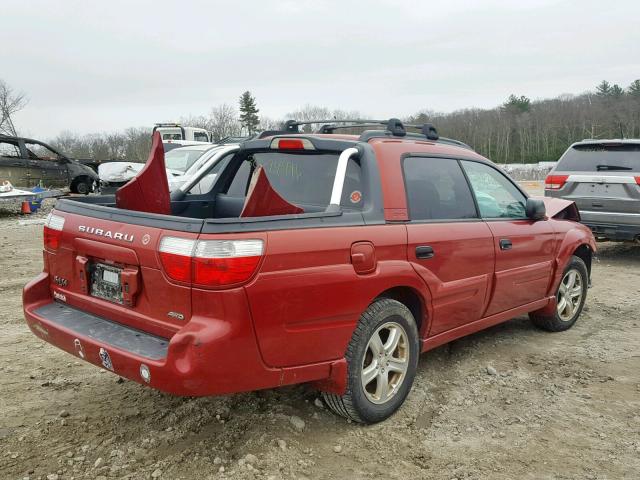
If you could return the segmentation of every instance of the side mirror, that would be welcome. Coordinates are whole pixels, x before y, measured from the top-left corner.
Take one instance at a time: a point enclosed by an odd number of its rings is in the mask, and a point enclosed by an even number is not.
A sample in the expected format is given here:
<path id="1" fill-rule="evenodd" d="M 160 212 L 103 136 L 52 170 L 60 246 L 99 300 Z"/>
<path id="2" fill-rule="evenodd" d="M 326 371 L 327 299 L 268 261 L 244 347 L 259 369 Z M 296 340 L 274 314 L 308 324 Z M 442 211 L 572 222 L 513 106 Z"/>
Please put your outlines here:
<path id="1" fill-rule="evenodd" d="M 527 218 L 535 221 L 544 219 L 546 215 L 546 210 L 545 206 L 544 201 L 540 199 L 528 198 L 526 204 L 526 214 Z"/>

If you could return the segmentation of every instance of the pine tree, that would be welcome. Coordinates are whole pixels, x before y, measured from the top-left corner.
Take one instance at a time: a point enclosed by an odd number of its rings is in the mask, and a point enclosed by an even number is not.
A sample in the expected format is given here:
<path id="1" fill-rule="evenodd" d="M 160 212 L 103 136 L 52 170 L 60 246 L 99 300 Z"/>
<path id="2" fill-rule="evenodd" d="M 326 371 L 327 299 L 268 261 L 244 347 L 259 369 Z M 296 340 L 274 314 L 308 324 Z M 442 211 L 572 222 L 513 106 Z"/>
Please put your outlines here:
<path id="1" fill-rule="evenodd" d="M 256 106 L 255 98 L 251 95 L 250 91 L 245 91 L 241 96 L 239 101 L 240 119 L 241 125 L 246 129 L 249 134 L 255 133 L 260 122 L 258 115 L 259 110 Z"/>
<path id="2" fill-rule="evenodd" d="M 610 96 L 615 98 L 619 98 L 623 96 L 625 92 L 624 91 L 618 84 L 614 84 L 611 88 Z"/>
<path id="3" fill-rule="evenodd" d="M 597 86 L 596 87 L 596 95 L 602 97 L 607 97 L 611 95 L 612 93 L 612 87 L 611 85 L 608 81 L 604 80 Z"/>
<path id="4" fill-rule="evenodd" d="M 503 105 L 503 109 L 507 111 L 515 114 L 524 113 L 529 111 L 531 106 L 531 100 L 527 97 L 523 95 L 518 97 L 512 93 Z"/>
<path id="5" fill-rule="evenodd" d="M 640 79 L 637 79 L 631 83 L 627 90 L 627 93 L 632 96 L 638 98 L 640 98 Z"/>

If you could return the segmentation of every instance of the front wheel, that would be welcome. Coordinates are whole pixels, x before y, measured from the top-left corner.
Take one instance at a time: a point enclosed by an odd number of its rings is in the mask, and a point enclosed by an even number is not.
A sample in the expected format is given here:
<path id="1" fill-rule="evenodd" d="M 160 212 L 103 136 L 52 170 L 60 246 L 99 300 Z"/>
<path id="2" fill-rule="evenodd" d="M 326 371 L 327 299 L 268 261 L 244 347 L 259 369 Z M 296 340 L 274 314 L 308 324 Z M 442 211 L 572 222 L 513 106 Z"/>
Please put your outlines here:
<path id="1" fill-rule="evenodd" d="M 411 388 L 416 372 L 419 353 L 419 339 L 415 320 L 409 309 L 403 304 L 393 299 L 381 298 L 372 303 L 362 315 L 349 343 L 346 354 L 348 368 L 347 389 L 343 395 L 323 393 L 324 400 L 334 412 L 349 419 L 363 423 L 374 423 L 384 420 L 394 413 L 403 403 Z"/>
<path id="2" fill-rule="evenodd" d="M 563 331 L 572 327 L 579 317 L 583 309 L 587 294 L 588 282 L 588 270 L 583 260 L 576 256 L 572 256 L 571 260 L 563 272 L 563 276 L 556 293 L 557 307 L 553 315 L 541 315 L 534 312 L 530 313 L 530 318 L 535 325 L 545 330 L 553 332 Z"/>
<path id="3" fill-rule="evenodd" d="M 93 181 L 88 177 L 82 176 L 75 180 L 72 185 L 71 188 L 72 193 L 76 193 L 80 194 L 87 195 L 93 190 Z"/>

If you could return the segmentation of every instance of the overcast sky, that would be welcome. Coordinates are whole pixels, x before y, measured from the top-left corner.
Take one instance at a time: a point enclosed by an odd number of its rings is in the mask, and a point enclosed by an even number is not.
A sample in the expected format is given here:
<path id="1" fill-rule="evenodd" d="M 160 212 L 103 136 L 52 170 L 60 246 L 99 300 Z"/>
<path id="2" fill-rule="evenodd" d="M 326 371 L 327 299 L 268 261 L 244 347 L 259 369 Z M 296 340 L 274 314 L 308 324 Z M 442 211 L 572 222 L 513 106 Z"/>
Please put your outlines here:
<path id="1" fill-rule="evenodd" d="M 47 140 L 64 130 L 82 133 L 119 130 L 131 126 L 150 126 L 159 121 L 172 121 L 189 114 L 206 114 L 212 106 L 225 102 L 237 105 L 238 96 L 248 88 L 255 96 L 261 113 L 277 119 L 307 103 L 361 112 L 382 118 L 408 115 L 424 108 L 446 112 L 468 107 L 493 107 L 515 92 L 535 99 L 588 90 L 605 78 L 624 87 L 640 76 L 640 0 L 593 1 L 589 0 L 451 1 L 284 1 L 119 1 L 71 1 L 0 0 L 0 78 L 29 97 L 29 105 L 15 119 L 21 134 Z"/>

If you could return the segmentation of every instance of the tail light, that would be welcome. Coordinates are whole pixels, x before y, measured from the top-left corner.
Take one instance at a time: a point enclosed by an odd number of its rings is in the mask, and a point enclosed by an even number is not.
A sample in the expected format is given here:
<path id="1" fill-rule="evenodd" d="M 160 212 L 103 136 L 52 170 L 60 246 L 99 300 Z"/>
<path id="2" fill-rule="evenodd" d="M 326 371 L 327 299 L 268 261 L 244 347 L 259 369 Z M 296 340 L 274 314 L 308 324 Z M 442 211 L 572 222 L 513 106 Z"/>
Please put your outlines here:
<path id="1" fill-rule="evenodd" d="M 44 227 L 44 244 L 47 249 L 56 250 L 59 248 L 63 227 L 64 229 L 65 218 L 51 213 L 47 217 Z"/>
<path id="2" fill-rule="evenodd" d="M 263 241 L 258 239 L 236 240 L 201 240 L 197 241 L 174 237 L 163 237 L 160 243 L 159 252 L 162 265 L 169 278 L 196 286 L 217 287 L 232 285 L 246 281 L 254 274 L 263 253 Z"/>
<path id="3" fill-rule="evenodd" d="M 640 176 L 635 176 L 637 177 L 634 177 L 637 184 L 640 185 Z"/>
<path id="4" fill-rule="evenodd" d="M 161 262 L 166 273 L 171 279 L 187 283 L 191 281 L 191 260 L 196 241 L 192 240 L 175 237 L 163 237 L 160 242 L 159 251 Z"/>
<path id="5" fill-rule="evenodd" d="M 552 190 L 557 190 L 562 188 L 565 184 L 568 178 L 568 175 L 548 175 L 545 180 L 545 189 Z"/>

